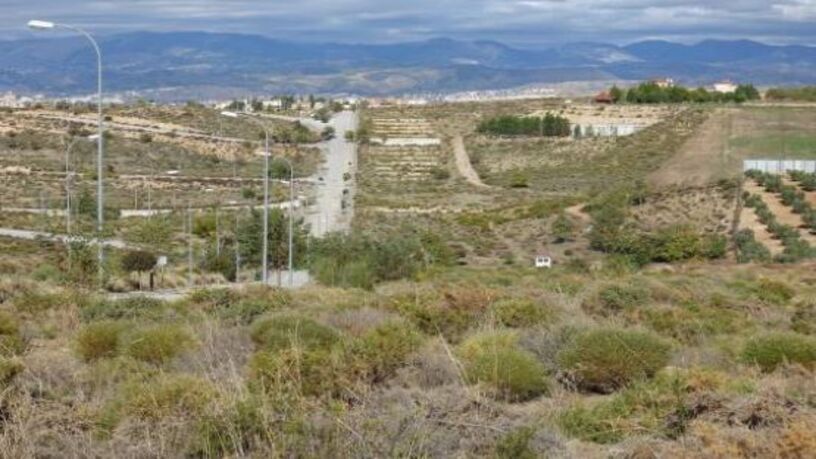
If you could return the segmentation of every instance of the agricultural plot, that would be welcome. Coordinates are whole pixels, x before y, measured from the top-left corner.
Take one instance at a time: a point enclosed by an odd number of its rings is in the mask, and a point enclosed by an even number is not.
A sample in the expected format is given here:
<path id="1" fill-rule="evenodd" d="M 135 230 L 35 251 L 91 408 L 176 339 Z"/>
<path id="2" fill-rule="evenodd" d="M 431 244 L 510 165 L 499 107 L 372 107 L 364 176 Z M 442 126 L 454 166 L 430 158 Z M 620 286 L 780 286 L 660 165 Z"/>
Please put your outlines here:
<path id="1" fill-rule="evenodd" d="M 715 109 L 696 134 L 687 140 L 677 154 L 649 177 L 650 185 L 678 185 L 701 186 L 724 179 L 737 179 L 741 175 L 743 161 L 747 159 L 816 159 L 816 136 L 812 135 L 816 127 L 816 107 L 782 107 L 745 106 Z"/>
<path id="2" fill-rule="evenodd" d="M 802 191 L 799 186 L 790 184 L 790 182 L 781 176 L 754 171 L 750 171 L 745 174 L 749 177 L 744 185 L 744 201 L 746 207 L 752 208 L 760 222 L 766 226 L 768 232 L 784 246 L 784 252 L 778 257 L 779 261 L 793 262 L 816 257 L 816 210 L 807 198 L 807 191 Z M 795 174 L 794 176 L 803 188 L 810 189 L 808 174 Z M 746 224 L 754 224 L 750 215 Z"/>

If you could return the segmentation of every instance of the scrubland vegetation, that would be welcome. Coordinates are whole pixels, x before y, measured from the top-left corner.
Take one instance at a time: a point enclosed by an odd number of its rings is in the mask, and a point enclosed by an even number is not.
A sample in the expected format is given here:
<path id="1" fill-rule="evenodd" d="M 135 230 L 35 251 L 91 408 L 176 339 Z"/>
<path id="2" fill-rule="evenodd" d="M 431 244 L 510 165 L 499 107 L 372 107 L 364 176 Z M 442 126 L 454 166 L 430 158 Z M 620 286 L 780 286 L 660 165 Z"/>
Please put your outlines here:
<path id="1" fill-rule="evenodd" d="M 626 453 L 763 456 L 810 451 L 808 430 L 816 420 L 812 371 L 816 363 L 813 280 L 807 267 L 742 268 L 693 265 L 677 270 L 634 270 L 611 260 L 598 271 L 566 266 L 546 273 L 522 269 L 435 268 L 416 272 L 412 281 L 381 282 L 375 291 L 313 287 L 292 293 L 272 289 L 202 290 L 171 304 L 145 298 L 114 301 L 83 292 L 5 276 L 0 322 L 2 405 L 6 415 L 0 441 L 10 456 L 313 456 L 414 456 L 605 457 L 611 444 Z"/>
<path id="2" fill-rule="evenodd" d="M 742 127 L 723 134 L 722 151 L 696 157 L 704 169 L 729 169 L 728 175 L 703 175 L 691 185 L 662 170 L 671 161 L 686 157 L 719 108 L 679 105 L 655 113 L 661 118 L 633 136 L 604 139 L 501 137 L 477 132 L 482 121 L 540 113 L 564 116 L 571 109 L 556 100 L 389 108 L 364 112 L 365 138 L 439 138 L 441 146 L 362 146 L 353 232 L 309 239 L 303 221 L 295 221 L 295 267 L 310 269 L 314 283 L 291 292 L 247 283 L 218 288 L 208 284 L 254 280 L 261 243 L 259 212 L 212 208 L 113 222 L 108 230 L 136 247 L 108 252 L 109 290 L 137 290 L 158 252 L 170 254 L 171 268 L 158 281 L 162 287 L 186 285 L 187 251 L 192 246 L 194 279 L 198 287 L 171 301 L 96 291 L 95 250 L 80 239 L 67 249 L 59 242 L 2 240 L 4 252 L 0 257 L 0 447 L 9 457 L 589 457 L 809 457 L 815 448 L 812 433 L 816 426 L 816 279 L 812 245 L 813 175 L 800 173 L 772 176 L 729 167 L 746 154 L 738 140 L 757 145 L 783 128 L 765 123 L 755 131 Z M 272 210 L 270 240 L 274 269 L 285 265 L 288 221 L 283 211 Z M 452 159 L 451 138 L 460 135 L 485 187 L 464 181 Z M 3 224 L 50 228 L 63 226 L 62 217 L 2 215 Z M 93 207 L 86 198 L 75 224 L 82 231 L 93 226 Z M 533 270 L 532 259 L 539 254 L 553 256 L 554 269 Z M 257 183 L 244 183 L 242 205 L 258 201 Z M 739 106 L 734 117 L 765 117 L 777 114 Z M 803 133 L 809 121 L 798 118 L 779 125 Z M 760 226 L 742 228 L 742 213 L 755 212 Z M 181 115 L 153 108 L 134 107 L 174 119 Z M 770 241 L 785 245 L 772 255 Z M 209 121 L 188 119 L 190 127 Z"/>

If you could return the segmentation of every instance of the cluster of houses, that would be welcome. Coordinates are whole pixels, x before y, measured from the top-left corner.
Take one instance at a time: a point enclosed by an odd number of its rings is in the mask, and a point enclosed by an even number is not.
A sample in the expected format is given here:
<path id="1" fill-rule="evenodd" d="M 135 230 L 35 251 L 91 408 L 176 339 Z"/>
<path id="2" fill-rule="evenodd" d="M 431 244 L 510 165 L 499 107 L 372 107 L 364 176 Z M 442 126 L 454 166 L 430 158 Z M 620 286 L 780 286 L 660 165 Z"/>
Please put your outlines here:
<path id="1" fill-rule="evenodd" d="M 42 99 L 42 97 L 38 97 L 36 98 L 19 96 L 12 92 L 7 92 L 0 95 L 0 107 L 7 108 L 24 108 Z"/>

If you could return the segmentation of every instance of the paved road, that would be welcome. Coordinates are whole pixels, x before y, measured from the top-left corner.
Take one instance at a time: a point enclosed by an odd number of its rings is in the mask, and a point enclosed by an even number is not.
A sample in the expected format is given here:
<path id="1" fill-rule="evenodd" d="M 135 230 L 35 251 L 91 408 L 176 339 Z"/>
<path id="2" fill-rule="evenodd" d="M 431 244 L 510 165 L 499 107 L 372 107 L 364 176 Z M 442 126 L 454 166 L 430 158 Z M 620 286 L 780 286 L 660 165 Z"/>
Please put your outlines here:
<path id="1" fill-rule="evenodd" d="M 353 216 L 353 205 L 355 189 L 354 182 L 357 166 L 357 144 L 345 139 L 345 132 L 350 131 L 356 131 L 359 122 L 357 112 L 349 111 L 343 111 L 335 116 L 331 121 L 330 125 L 335 129 L 335 138 L 321 145 L 326 155 L 326 160 L 317 174 L 318 181 L 315 204 L 307 216 L 306 221 L 311 227 L 312 236 L 320 237 L 330 232 L 344 232 L 349 230 Z M 348 190 L 345 195 L 343 190 Z M 346 206 L 342 207 L 345 200 Z"/>
<path id="2" fill-rule="evenodd" d="M 453 147 L 455 155 L 455 160 L 457 168 L 461 175 L 465 178 L 468 183 L 478 187 L 486 188 L 489 186 L 482 182 L 478 174 L 472 166 L 467 152 L 464 143 L 462 136 L 455 136 L 453 139 Z"/>

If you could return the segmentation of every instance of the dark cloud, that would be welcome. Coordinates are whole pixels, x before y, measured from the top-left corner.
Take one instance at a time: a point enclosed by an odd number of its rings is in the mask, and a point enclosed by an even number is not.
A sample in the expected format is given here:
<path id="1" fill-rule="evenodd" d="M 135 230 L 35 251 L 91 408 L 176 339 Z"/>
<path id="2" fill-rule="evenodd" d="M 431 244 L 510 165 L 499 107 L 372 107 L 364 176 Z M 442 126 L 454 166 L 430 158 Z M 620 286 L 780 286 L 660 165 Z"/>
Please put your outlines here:
<path id="1" fill-rule="evenodd" d="M 253 33 L 282 38 L 378 42 L 410 40 L 439 36 L 467 39 L 495 39 L 517 44 L 530 45 L 586 40 L 624 42 L 647 38 L 666 38 L 688 42 L 704 38 L 752 38 L 772 42 L 816 44 L 816 0 L 734 0 L 727 2 L 703 0 L 404 0 L 399 2 L 386 0 L 127 0 L 1 0 L 0 5 L 0 36 L 24 36 L 26 21 L 34 16 L 83 25 L 101 33 L 129 30 L 200 30 Z"/>

